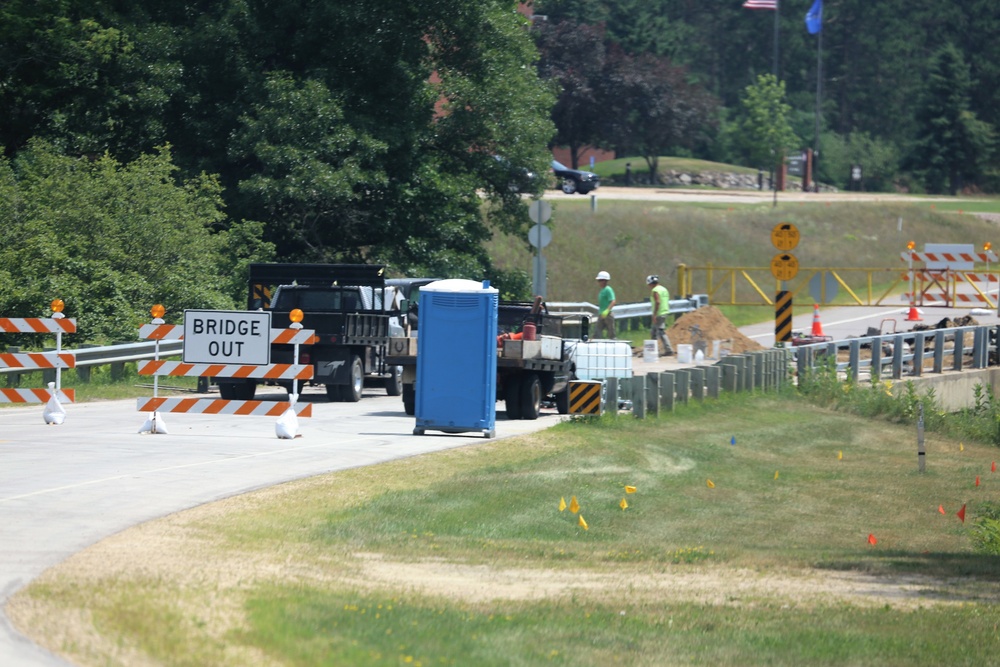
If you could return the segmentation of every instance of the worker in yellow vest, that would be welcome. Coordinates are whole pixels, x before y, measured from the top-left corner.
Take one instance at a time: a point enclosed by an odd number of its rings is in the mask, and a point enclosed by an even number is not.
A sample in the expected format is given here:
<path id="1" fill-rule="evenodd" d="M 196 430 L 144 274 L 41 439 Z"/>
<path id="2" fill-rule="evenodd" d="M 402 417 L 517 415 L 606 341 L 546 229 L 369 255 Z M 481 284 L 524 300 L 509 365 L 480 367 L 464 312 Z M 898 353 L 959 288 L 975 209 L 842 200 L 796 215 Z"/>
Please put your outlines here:
<path id="1" fill-rule="evenodd" d="M 674 356 L 674 351 L 666 332 L 666 318 L 670 311 L 668 290 L 660 284 L 658 275 L 648 275 L 645 281 L 651 289 L 650 299 L 652 307 L 652 316 L 651 339 L 658 340 L 663 346 L 662 356 Z"/>

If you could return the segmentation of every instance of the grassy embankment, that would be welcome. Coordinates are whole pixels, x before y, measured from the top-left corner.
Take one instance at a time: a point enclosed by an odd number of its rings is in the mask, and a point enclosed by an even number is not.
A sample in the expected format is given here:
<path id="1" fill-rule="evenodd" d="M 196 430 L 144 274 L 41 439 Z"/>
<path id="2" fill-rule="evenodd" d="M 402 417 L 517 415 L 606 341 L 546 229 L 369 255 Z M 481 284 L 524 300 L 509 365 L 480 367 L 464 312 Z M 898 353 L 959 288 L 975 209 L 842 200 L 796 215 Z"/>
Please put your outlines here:
<path id="1" fill-rule="evenodd" d="M 795 224 L 802 239 L 793 252 L 800 265 L 799 276 L 784 286 L 797 294 L 797 312 L 811 310 L 808 282 L 818 268 L 855 269 L 839 272 L 861 299 L 866 299 L 868 274 L 860 269 L 881 269 L 872 273 L 871 293 L 877 300 L 906 269 L 899 256 L 911 239 L 922 249 L 924 243 L 972 243 L 979 249 L 986 240 L 998 246 L 1000 227 L 966 212 L 974 206 L 984 212 L 1000 212 L 1000 200 L 946 202 L 955 212 L 944 211 L 942 202 L 887 203 L 859 202 L 802 203 L 790 202 L 713 206 L 701 204 L 603 200 L 594 214 L 587 199 L 553 202 L 552 243 L 544 250 L 548 271 L 548 300 L 596 302 L 597 288 L 594 278 L 598 270 L 609 270 L 618 300 L 624 303 L 648 300 L 645 275 L 657 272 L 673 295 L 678 294 L 678 266 L 696 267 L 692 293 L 710 293 L 712 304 L 719 305 L 733 323 L 738 326 L 773 319 L 773 307 L 765 304 L 738 271 L 734 276 L 740 301 L 760 301 L 760 306 L 726 306 L 732 272 L 718 271 L 719 267 L 757 267 L 748 273 L 765 294 L 773 295 L 778 283 L 768 272 L 772 257 L 778 252 L 771 243 L 771 229 L 781 221 Z M 530 275 L 532 251 L 526 240 L 503 235 L 490 242 L 490 255 L 504 268 L 520 268 Z M 713 291 L 707 285 L 707 266 L 715 267 Z M 837 299 L 844 303 L 848 298 L 843 289 Z M 905 291 L 906 283 L 900 282 L 895 291 Z"/>
<path id="2" fill-rule="evenodd" d="M 296 482 L 181 513 L 110 538 L 48 573 L 17 596 L 9 611 L 21 629 L 82 665 L 560 665 L 992 665 L 1000 647 L 1000 560 L 972 552 L 969 535 L 977 507 L 1000 490 L 1000 477 L 989 472 L 996 448 L 927 435 L 928 472 L 918 474 L 913 430 L 810 406 L 791 396 L 733 397 L 680 409 L 670 417 L 567 423 L 533 436 L 482 444 Z M 559 510 L 560 499 L 580 501 L 579 514 Z M 954 514 L 968 502 L 967 524 Z"/>

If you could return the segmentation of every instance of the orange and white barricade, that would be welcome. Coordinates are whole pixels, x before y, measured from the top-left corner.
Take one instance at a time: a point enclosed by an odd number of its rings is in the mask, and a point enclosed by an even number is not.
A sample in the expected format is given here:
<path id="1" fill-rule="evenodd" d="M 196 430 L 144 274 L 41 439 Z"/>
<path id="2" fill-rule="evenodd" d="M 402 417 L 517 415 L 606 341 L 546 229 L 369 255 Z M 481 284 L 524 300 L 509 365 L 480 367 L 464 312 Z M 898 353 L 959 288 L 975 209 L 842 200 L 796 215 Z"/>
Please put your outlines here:
<path id="1" fill-rule="evenodd" d="M 44 370 L 55 370 L 55 382 L 49 382 L 47 389 L 0 388 L 0 402 L 19 403 L 46 403 L 43 418 L 47 424 L 62 424 L 66 414 L 61 404 L 75 401 L 75 392 L 71 389 L 63 390 L 61 386 L 61 370 L 76 367 L 75 356 L 62 350 L 62 333 L 76 333 L 76 320 L 63 316 L 64 302 L 57 298 L 51 304 L 53 314 L 51 318 L 0 318 L 0 333 L 10 333 L 55 334 L 56 350 L 39 353 L 0 353 L 0 368 L 20 369 L 25 371 Z"/>
<path id="2" fill-rule="evenodd" d="M 137 399 L 137 411 L 151 413 L 139 433 L 167 433 L 160 412 L 195 414 L 275 416 L 280 418 L 275 430 L 280 437 L 295 437 L 297 429 L 296 417 L 312 417 L 312 404 L 298 404 L 298 382 L 314 378 L 313 365 L 298 363 L 300 345 L 315 342 L 315 331 L 301 328 L 301 311 L 288 329 L 270 329 L 269 340 L 271 344 L 294 345 L 294 361 L 291 365 L 274 363 L 258 365 L 212 363 L 191 363 L 159 360 L 158 343 L 162 340 L 184 340 L 184 326 L 164 324 L 162 305 L 153 308 L 154 321 L 140 328 L 140 338 L 157 341 L 154 360 L 141 362 L 138 367 L 139 375 L 154 376 L 154 397 Z M 160 376 L 183 377 L 217 377 L 291 381 L 290 403 L 276 403 L 256 400 L 164 398 L 158 396 L 158 380 Z"/>

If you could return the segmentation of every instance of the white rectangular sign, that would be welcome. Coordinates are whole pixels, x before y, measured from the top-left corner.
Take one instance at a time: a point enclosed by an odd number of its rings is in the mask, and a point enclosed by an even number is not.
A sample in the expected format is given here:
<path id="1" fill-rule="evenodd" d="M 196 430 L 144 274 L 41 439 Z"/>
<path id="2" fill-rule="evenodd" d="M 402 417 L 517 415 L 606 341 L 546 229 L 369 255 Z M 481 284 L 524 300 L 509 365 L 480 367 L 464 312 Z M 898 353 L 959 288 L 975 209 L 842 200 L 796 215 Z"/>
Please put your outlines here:
<path id="1" fill-rule="evenodd" d="M 271 313 L 266 311 L 232 311 L 186 310 L 184 320 L 183 362 L 188 363 L 266 365 L 270 363 Z"/>

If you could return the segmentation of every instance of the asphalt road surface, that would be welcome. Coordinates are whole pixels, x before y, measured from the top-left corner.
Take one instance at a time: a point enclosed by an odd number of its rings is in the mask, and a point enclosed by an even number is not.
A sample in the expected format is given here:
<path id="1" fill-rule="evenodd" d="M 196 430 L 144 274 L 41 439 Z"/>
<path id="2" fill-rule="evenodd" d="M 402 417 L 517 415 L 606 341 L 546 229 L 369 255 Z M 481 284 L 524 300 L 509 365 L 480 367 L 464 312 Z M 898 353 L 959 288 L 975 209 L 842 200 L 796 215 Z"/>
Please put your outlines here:
<path id="1" fill-rule="evenodd" d="M 444 449 L 483 443 L 483 434 L 450 435 L 431 431 L 423 436 L 413 436 L 414 418 L 405 416 L 400 397 L 386 397 L 383 390 L 371 389 L 359 403 L 327 403 L 323 393 L 306 393 L 304 399 L 314 401 L 312 418 L 300 420 L 299 438 L 284 441 L 275 436 L 275 418 L 163 414 L 169 434 L 141 435 L 137 433 L 145 419 L 133 400 L 68 404 L 66 422 L 59 426 L 45 426 L 40 405 L 0 408 L 0 605 L 45 570 L 99 540 L 137 524 L 194 506 L 290 480 Z M 21 636 L 0 613 L 0 667 L 55 667 L 69 664 Z M 499 403 L 495 437 L 502 438 L 546 428 L 559 420 L 554 410 L 546 410 L 538 421 L 507 421 Z M 286 400 L 284 391 L 269 396 L 275 400 Z"/>

